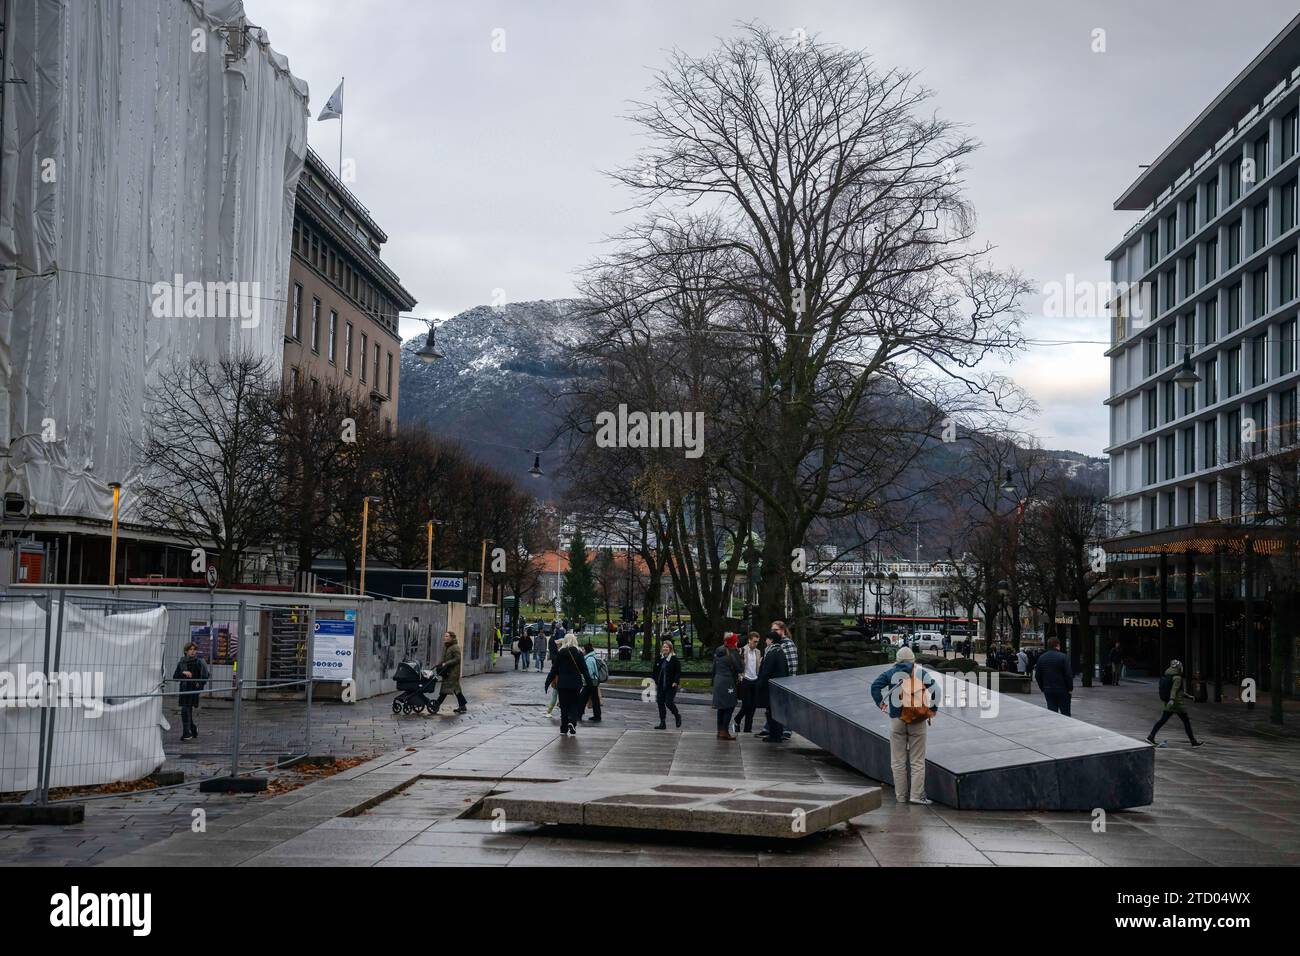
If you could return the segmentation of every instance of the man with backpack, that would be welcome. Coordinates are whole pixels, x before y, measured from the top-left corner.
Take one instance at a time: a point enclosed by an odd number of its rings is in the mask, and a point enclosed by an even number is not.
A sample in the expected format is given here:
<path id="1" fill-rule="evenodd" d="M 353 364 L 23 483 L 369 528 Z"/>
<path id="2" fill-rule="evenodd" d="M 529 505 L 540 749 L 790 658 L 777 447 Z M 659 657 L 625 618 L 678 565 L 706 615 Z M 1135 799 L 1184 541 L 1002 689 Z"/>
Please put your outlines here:
<path id="1" fill-rule="evenodd" d="M 891 761 L 896 799 L 899 803 L 927 804 L 931 802 L 925 797 L 925 754 L 928 725 L 937 713 L 938 691 L 934 678 L 915 663 L 915 656 L 911 648 L 903 647 L 898 650 L 895 664 L 883 672 L 873 681 L 870 691 L 873 701 L 890 717 L 890 737 Z M 885 701 L 882 694 L 889 687 L 889 701 Z M 909 796 L 909 765 L 910 769 L 910 801 Z"/>
<path id="2" fill-rule="evenodd" d="M 585 688 L 582 710 L 584 714 L 589 703 L 593 714 L 589 722 L 600 722 L 602 718 L 599 685 L 607 681 L 609 677 L 608 663 L 603 659 L 599 658 L 592 643 L 588 642 L 583 647 L 584 659 L 591 681 Z"/>
<path id="3" fill-rule="evenodd" d="M 181 711 L 183 733 L 181 740 L 197 739 L 197 730 L 193 715 L 194 710 L 199 708 L 201 692 L 204 688 L 209 677 L 209 671 L 205 661 L 199 655 L 197 643 L 191 641 L 185 645 L 183 658 L 177 663 L 172 679 L 180 681 L 178 697 Z"/>
<path id="4" fill-rule="evenodd" d="M 1152 744 L 1156 744 L 1155 735 L 1168 720 L 1175 714 L 1180 718 L 1192 747 L 1202 746 L 1204 742 L 1195 739 L 1183 700 L 1192 696 L 1184 693 L 1183 670 L 1181 662 L 1173 659 L 1159 682 L 1159 696 L 1164 705 L 1164 711 L 1146 739 Z"/>

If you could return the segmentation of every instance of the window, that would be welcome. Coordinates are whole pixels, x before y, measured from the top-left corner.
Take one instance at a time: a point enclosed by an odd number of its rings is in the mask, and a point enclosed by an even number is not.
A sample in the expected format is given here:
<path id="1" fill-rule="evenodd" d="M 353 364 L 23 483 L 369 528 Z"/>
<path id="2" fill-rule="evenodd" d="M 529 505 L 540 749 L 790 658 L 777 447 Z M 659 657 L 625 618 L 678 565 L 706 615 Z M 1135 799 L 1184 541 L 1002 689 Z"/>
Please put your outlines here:
<path id="1" fill-rule="evenodd" d="M 1145 363 L 1147 376 L 1154 375 L 1157 370 L 1157 337 L 1154 335 L 1145 338 Z"/>
<path id="2" fill-rule="evenodd" d="M 360 364 L 359 366 L 360 380 L 363 384 L 367 381 L 366 374 L 366 365 L 368 356 L 367 347 L 367 334 L 362 332 L 360 338 Z"/>
<path id="3" fill-rule="evenodd" d="M 1260 203 L 1252 208 L 1252 253 L 1261 250 L 1268 243 L 1268 205 L 1266 201 Z"/>
<path id="4" fill-rule="evenodd" d="M 1217 426 L 1217 420 L 1212 418 L 1202 424 L 1202 467 L 1209 468 L 1218 465 Z"/>
<path id="5" fill-rule="evenodd" d="M 390 352 L 387 353 L 386 384 L 386 393 L 390 398 L 392 394 L 393 368 L 393 354 Z"/>
<path id="6" fill-rule="evenodd" d="M 1241 157 L 1232 160 L 1229 170 L 1228 194 L 1229 196 L 1228 201 L 1229 205 L 1234 203 L 1241 197 L 1242 191 L 1243 164 Z"/>
<path id="7" fill-rule="evenodd" d="M 1157 480 L 1157 468 L 1156 445 L 1153 441 L 1144 445 L 1145 484 L 1150 485 L 1155 484 Z"/>
<path id="8" fill-rule="evenodd" d="M 1283 445 L 1291 445 L 1297 442 L 1297 391 L 1295 387 L 1282 392 L 1279 396 L 1280 439 Z"/>
<path id="9" fill-rule="evenodd" d="M 1217 216 L 1218 212 L 1218 179 L 1217 175 L 1207 181 L 1205 185 L 1205 220 L 1207 224 Z"/>
<path id="10" fill-rule="evenodd" d="M 1207 345 L 1217 340 L 1217 302 L 1213 299 L 1203 303 L 1201 345 Z"/>
<path id="11" fill-rule="evenodd" d="M 303 293 L 302 285 L 294 283 L 291 309 L 291 315 L 290 336 L 296 340 L 301 340 L 301 309 Z"/>
<path id="12" fill-rule="evenodd" d="M 380 345 L 377 341 L 374 345 L 374 377 L 371 386 L 377 390 L 380 382 L 380 369 L 381 349 Z"/>
<path id="13" fill-rule="evenodd" d="M 345 332 L 344 355 L 345 371 L 350 375 L 353 369 L 353 324 L 349 321 L 345 321 Z"/>
<path id="14" fill-rule="evenodd" d="M 1267 399 L 1260 399 L 1249 406 L 1250 418 L 1253 423 L 1254 442 L 1252 452 L 1263 452 L 1267 446 L 1268 424 Z"/>
<path id="15" fill-rule="evenodd" d="M 1241 350 L 1239 346 L 1225 353 L 1226 370 L 1226 395 L 1231 396 L 1238 394 L 1241 386 L 1240 369 Z"/>
<path id="16" fill-rule="evenodd" d="M 1297 120 L 1300 116 L 1300 110 L 1293 110 L 1284 116 L 1281 122 L 1282 146 L 1282 160 L 1288 159 L 1296 154 L 1297 132 Z"/>
<path id="17" fill-rule="evenodd" d="M 1228 243 L 1227 251 L 1228 255 L 1227 267 L 1231 268 L 1240 262 L 1241 254 L 1241 221 L 1237 220 L 1229 226 L 1227 231 Z"/>
<path id="18" fill-rule="evenodd" d="M 296 391 L 299 384 L 299 371 L 297 367 L 291 367 L 290 372 L 290 383 L 292 391 Z"/>
<path id="19" fill-rule="evenodd" d="M 1197 205 L 1195 193 L 1185 202 L 1185 231 L 1184 238 L 1190 238 L 1195 233 L 1197 226 Z"/>
<path id="20" fill-rule="evenodd" d="M 1268 154 L 1268 138 L 1267 134 L 1254 141 L 1252 153 L 1254 161 L 1254 176 L 1252 180 L 1252 187 L 1262 181 L 1269 171 Z"/>
<path id="21" fill-rule="evenodd" d="M 1242 483 L 1239 475 L 1233 475 L 1229 481 L 1230 516 L 1235 517 L 1240 517 L 1241 513 L 1242 493 Z"/>
<path id="22" fill-rule="evenodd" d="M 1207 517 L 1211 520 L 1218 519 L 1217 483 L 1212 481 L 1205 484 L 1208 512 Z"/>
<path id="23" fill-rule="evenodd" d="M 1232 462 L 1237 460 L 1240 456 L 1241 423 L 1239 410 L 1233 410 L 1227 416 L 1226 424 L 1227 434 L 1227 461 Z"/>
<path id="24" fill-rule="evenodd" d="M 1143 391 L 1143 402 L 1145 413 L 1145 430 L 1149 431 L 1155 429 L 1158 423 L 1158 419 L 1156 403 L 1156 390 L 1154 388 Z"/>
<path id="25" fill-rule="evenodd" d="M 1281 374 L 1287 374 L 1296 370 L 1296 339 L 1297 323 L 1296 319 L 1292 319 L 1280 325 L 1280 365 L 1279 370 Z"/>
<path id="26" fill-rule="evenodd" d="M 1252 388 L 1262 384 L 1267 379 L 1266 355 L 1267 357 L 1266 344 L 1267 340 L 1265 333 L 1250 339 L 1250 346 L 1251 372 L 1250 379 Z"/>
<path id="27" fill-rule="evenodd" d="M 1175 477 L 1175 437 L 1172 433 L 1161 437 L 1161 455 L 1163 466 L 1163 478 L 1167 480 Z"/>
<path id="28" fill-rule="evenodd" d="M 1175 416 L 1175 406 L 1174 402 L 1176 385 L 1171 379 L 1161 383 L 1163 394 L 1164 416 L 1164 422 L 1168 423 L 1174 420 Z"/>
<path id="29" fill-rule="evenodd" d="M 1160 308 L 1161 312 L 1168 310 L 1174 305 L 1176 292 L 1175 275 L 1175 269 L 1169 269 L 1161 273 L 1160 280 L 1161 301 Z"/>
<path id="30" fill-rule="evenodd" d="M 1196 470 L 1195 463 L 1195 451 L 1194 428 L 1189 427 L 1183 431 L 1183 463 L 1182 472 L 1184 475 L 1192 473 Z"/>
<path id="31" fill-rule="evenodd" d="M 1241 302 L 1242 288 L 1240 283 L 1237 283 L 1227 289 L 1226 298 L 1226 312 L 1227 332 L 1232 333 L 1241 327 Z"/>
<path id="32" fill-rule="evenodd" d="M 1159 260 L 1158 245 L 1158 234 L 1157 230 L 1153 229 L 1145 234 L 1145 267 L 1148 269 L 1152 268 Z"/>
<path id="33" fill-rule="evenodd" d="M 1285 233 L 1294 227 L 1296 222 L 1297 185 L 1294 181 L 1282 187 L 1280 194 L 1279 223 L 1279 233 Z"/>
<path id="34" fill-rule="evenodd" d="M 321 304 L 319 299 L 313 297 L 312 304 L 311 333 L 311 348 L 313 352 L 319 353 L 320 311 Z"/>
<path id="35" fill-rule="evenodd" d="M 1297 250 L 1293 249 L 1280 257 L 1280 265 L 1279 304 L 1284 304 L 1291 301 L 1296 295 Z"/>
<path id="36" fill-rule="evenodd" d="M 1196 410 L 1195 406 L 1196 390 L 1194 387 L 1185 387 L 1178 386 L 1176 390 L 1182 394 L 1183 415 L 1191 414 Z"/>
<path id="37" fill-rule="evenodd" d="M 1207 283 L 1217 277 L 1218 273 L 1218 261 L 1219 247 L 1217 238 L 1206 241 L 1205 248 L 1204 277 Z"/>
<path id="38" fill-rule="evenodd" d="M 1217 402 L 1219 397 L 1217 383 L 1217 359 L 1211 358 L 1204 363 L 1202 371 L 1202 377 L 1205 383 L 1205 406 L 1211 405 Z"/>
<path id="39" fill-rule="evenodd" d="M 1252 297 L 1252 320 L 1262 317 L 1268 310 L 1267 283 L 1267 266 L 1251 273 Z"/>
<path id="40" fill-rule="evenodd" d="M 1160 330 L 1163 336 L 1164 346 L 1164 367 L 1168 367 L 1174 364 L 1176 360 L 1176 341 L 1175 328 L 1172 324 Z"/>
<path id="41" fill-rule="evenodd" d="M 1186 257 L 1182 260 L 1183 266 L 1183 287 L 1182 294 L 1184 299 L 1191 296 L 1196 291 L 1196 269 L 1195 254 Z"/>
<path id="42" fill-rule="evenodd" d="M 1144 518 L 1145 526 L 1143 530 L 1155 530 L 1156 516 L 1156 496 L 1149 496 L 1144 499 Z"/>
<path id="43" fill-rule="evenodd" d="M 331 310 L 329 314 L 327 353 L 328 361 L 333 365 L 336 361 L 336 347 L 337 333 L 338 315 L 336 311 Z"/>
<path id="44" fill-rule="evenodd" d="M 1176 213 L 1172 213 L 1163 220 L 1164 244 L 1164 249 L 1166 257 L 1172 252 L 1177 244 L 1176 227 Z"/>
<path id="45" fill-rule="evenodd" d="M 1175 509 L 1176 499 L 1175 491 L 1172 489 L 1164 495 L 1166 520 L 1166 527 L 1173 527 L 1176 523 Z"/>

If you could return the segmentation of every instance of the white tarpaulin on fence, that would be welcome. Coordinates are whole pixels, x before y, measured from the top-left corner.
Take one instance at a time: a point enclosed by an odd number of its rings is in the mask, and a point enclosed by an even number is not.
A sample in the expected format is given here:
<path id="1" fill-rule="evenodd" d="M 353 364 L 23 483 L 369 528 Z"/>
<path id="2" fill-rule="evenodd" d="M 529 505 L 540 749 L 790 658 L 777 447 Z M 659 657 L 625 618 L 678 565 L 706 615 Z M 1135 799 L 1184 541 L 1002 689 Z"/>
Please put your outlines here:
<path id="1" fill-rule="evenodd" d="M 44 711 L 54 726 L 50 787 L 83 786 L 137 779 L 152 772 L 163 763 L 161 692 L 163 688 L 161 662 L 167 630 L 167 609 L 163 606 L 121 613 L 69 603 L 63 605 L 62 642 L 57 642 L 60 602 L 51 601 L 48 667 L 46 663 L 46 611 L 37 600 L 17 600 L 0 603 L 0 792 L 24 792 L 37 787 L 42 708 L 26 706 L 12 695 L 16 683 L 19 693 L 32 686 L 32 673 L 47 679 L 57 672 L 62 686 L 77 680 L 77 699 L 66 699 Z M 102 692 L 102 711 L 88 697 Z"/>
<path id="2" fill-rule="evenodd" d="M 287 61 L 270 48 L 263 30 L 246 25 L 242 0 L 21 0 L 9 3 L 3 39 L 7 75 L 0 107 L 0 446 L 13 442 L 7 490 L 25 492 L 38 513 L 106 518 L 111 498 L 108 482 L 123 481 L 122 518 L 131 521 L 139 497 L 130 493 L 140 475 L 136 455 L 147 420 L 145 389 L 175 360 L 220 358 L 242 349 L 281 365 L 295 191 L 306 148 L 307 86 L 289 73 Z M 156 314 L 170 307 L 154 286 L 177 278 L 205 287 L 239 283 L 239 304 L 256 308 L 232 316 Z"/>

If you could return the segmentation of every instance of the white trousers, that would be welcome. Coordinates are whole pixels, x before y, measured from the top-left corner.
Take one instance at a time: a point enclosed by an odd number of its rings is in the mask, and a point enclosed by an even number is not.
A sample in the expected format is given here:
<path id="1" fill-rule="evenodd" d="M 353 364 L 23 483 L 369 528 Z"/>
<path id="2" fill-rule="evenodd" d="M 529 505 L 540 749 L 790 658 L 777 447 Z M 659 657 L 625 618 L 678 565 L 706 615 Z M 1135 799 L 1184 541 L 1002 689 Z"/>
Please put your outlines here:
<path id="1" fill-rule="evenodd" d="M 898 718 L 891 718 L 890 725 L 891 762 L 896 798 L 900 803 L 909 799 L 908 773 L 910 764 L 911 782 L 910 797 L 919 800 L 925 796 L 925 757 L 928 721 L 922 720 L 909 724 Z"/>

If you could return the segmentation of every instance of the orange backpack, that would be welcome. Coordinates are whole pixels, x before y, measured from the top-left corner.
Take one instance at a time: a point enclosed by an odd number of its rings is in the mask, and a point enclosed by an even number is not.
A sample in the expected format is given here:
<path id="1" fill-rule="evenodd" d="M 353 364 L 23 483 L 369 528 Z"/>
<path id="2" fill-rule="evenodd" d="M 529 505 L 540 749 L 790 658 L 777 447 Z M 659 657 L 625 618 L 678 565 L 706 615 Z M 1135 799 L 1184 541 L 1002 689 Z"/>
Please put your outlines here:
<path id="1" fill-rule="evenodd" d="M 931 714 L 931 705 L 925 685 L 920 673 L 920 666 L 914 664 L 912 672 L 899 685 L 901 710 L 900 718 L 903 722 L 909 724 L 929 718 Z"/>

